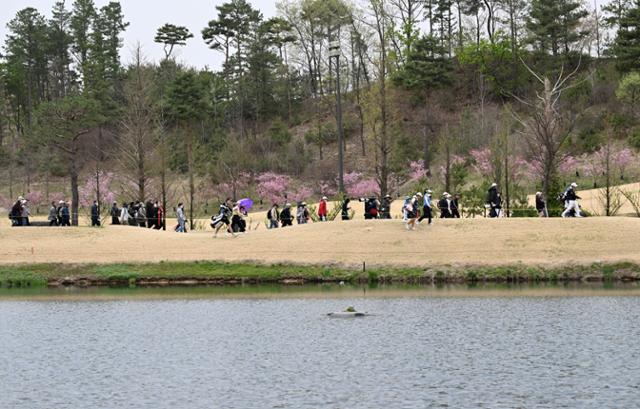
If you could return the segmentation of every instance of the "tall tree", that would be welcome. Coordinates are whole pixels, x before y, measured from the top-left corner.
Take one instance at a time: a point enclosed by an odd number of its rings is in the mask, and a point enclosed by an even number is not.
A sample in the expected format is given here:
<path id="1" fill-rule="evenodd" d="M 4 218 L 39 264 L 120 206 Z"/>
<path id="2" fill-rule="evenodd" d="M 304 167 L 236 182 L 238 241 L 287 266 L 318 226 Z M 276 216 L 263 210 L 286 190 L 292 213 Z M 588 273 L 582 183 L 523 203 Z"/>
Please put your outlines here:
<path id="1" fill-rule="evenodd" d="M 187 27 L 174 25 L 167 23 L 158 29 L 154 38 L 154 41 L 164 45 L 165 59 L 169 59 L 173 51 L 176 46 L 184 46 L 189 38 L 193 38 L 193 34 L 189 31 Z"/>
<path id="2" fill-rule="evenodd" d="M 93 20 L 96 18 L 97 14 L 93 0 L 75 0 L 73 6 L 70 25 L 73 37 L 73 44 L 72 49 L 76 60 L 80 68 L 83 84 L 86 82 L 87 62 L 91 46 L 91 29 L 93 24 Z"/>
<path id="3" fill-rule="evenodd" d="M 50 66 L 50 70 L 53 81 L 51 92 L 53 98 L 61 98 L 67 95 L 73 85 L 75 74 L 71 68 L 72 61 L 70 52 L 73 39 L 70 30 L 71 14 L 65 7 L 65 1 L 57 1 L 54 6 L 52 12 L 52 17 L 49 21 L 48 26 L 48 39 L 47 43 L 51 61 Z"/>
<path id="4" fill-rule="evenodd" d="M 539 51 L 552 54 L 554 56 L 561 54 L 567 55 L 574 45 L 589 33 L 581 30 L 581 24 L 588 13 L 583 7 L 581 2 L 576 0 L 532 0 L 526 25 L 530 35 L 529 41 Z"/>
<path id="5" fill-rule="evenodd" d="M 640 1 L 637 1 L 635 6 L 627 11 L 623 16 L 619 22 L 619 29 L 614 44 L 613 51 L 616 57 L 616 66 L 622 72 L 627 72 L 640 69 Z"/>
<path id="6" fill-rule="evenodd" d="M 190 228 L 193 229 L 194 225 L 194 215 L 193 217 L 195 191 L 194 178 L 195 167 L 194 160 L 194 138 L 196 134 L 198 126 L 205 115 L 207 111 L 207 107 L 204 89 L 203 85 L 196 74 L 191 71 L 180 73 L 169 87 L 166 97 L 166 102 L 167 112 L 181 136 L 184 142 L 184 147 L 186 151 L 189 183 L 189 206 Z"/>
<path id="7" fill-rule="evenodd" d="M 44 103 L 39 106 L 35 116 L 35 129 L 34 136 L 43 144 L 52 148 L 60 154 L 69 167 L 69 172 L 72 201 L 71 217 L 73 226 L 78 226 L 78 213 L 79 203 L 78 180 L 83 161 L 82 150 L 82 138 L 92 132 L 102 120 L 98 102 L 83 96 L 69 96 L 61 100 Z"/>

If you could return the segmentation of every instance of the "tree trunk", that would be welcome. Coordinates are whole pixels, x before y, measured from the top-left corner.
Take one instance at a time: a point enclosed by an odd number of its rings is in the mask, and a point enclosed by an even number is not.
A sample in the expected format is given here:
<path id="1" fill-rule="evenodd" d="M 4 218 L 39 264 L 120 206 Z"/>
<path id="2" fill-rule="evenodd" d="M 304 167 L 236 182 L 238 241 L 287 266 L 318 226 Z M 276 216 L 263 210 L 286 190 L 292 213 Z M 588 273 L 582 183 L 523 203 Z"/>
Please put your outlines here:
<path id="1" fill-rule="evenodd" d="M 194 218 L 193 214 L 194 204 L 194 178 L 193 149 L 193 145 L 191 129 L 187 129 L 186 141 L 186 145 L 188 165 L 189 191 L 189 209 L 190 229 L 193 230 L 194 228 Z"/>
<path id="2" fill-rule="evenodd" d="M 74 154 L 71 159 L 70 179 L 71 183 L 72 206 L 71 209 L 71 224 L 74 226 L 78 226 L 79 199 L 78 180 L 78 171 L 76 165 L 76 155 Z"/>

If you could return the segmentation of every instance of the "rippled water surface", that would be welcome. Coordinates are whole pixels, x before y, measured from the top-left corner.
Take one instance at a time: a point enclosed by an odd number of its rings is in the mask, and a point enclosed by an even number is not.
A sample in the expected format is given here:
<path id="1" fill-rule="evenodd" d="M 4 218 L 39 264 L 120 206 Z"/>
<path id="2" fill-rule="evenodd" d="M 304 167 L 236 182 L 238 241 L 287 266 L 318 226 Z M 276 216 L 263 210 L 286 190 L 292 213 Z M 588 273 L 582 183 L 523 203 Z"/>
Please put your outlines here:
<path id="1" fill-rule="evenodd" d="M 393 296 L 384 298 L 350 294 L 340 297 L 227 298 L 79 300 L 27 300 L 6 298 L 0 302 L 0 407 L 5 408 L 332 408 L 413 408 L 435 407 L 540 408 L 579 408 L 638 407 L 640 399 L 640 297 L 604 294 L 585 297 L 473 296 L 469 297 Z M 360 319 L 329 319 L 324 314 L 352 305 L 376 315 Z"/>

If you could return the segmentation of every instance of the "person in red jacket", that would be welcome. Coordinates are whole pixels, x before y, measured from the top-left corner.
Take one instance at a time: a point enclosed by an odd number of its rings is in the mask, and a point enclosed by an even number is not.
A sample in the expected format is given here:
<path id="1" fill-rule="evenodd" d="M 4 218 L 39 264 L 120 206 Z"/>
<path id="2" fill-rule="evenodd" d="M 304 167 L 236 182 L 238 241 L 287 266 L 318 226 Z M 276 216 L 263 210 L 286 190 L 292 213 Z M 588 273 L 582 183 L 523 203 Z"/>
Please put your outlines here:
<path id="1" fill-rule="evenodd" d="M 327 221 L 327 200 L 328 200 L 326 196 L 323 196 L 322 199 L 319 204 L 318 212 L 318 216 L 320 221 Z"/>

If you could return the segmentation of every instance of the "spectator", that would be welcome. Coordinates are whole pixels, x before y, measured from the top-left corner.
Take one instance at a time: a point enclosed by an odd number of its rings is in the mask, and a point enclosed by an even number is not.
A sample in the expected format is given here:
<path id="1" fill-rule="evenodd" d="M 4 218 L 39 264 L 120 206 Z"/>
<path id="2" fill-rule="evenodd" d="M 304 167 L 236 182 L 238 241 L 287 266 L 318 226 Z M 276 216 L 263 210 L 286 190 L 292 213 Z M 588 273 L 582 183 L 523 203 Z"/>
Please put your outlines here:
<path id="1" fill-rule="evenodd" d="M 323 196 L 319 204 L 318 213 L 319 222 L 320 221 L 327 221 L 328 212 L 327 211 L 327 200 L 328 200 L 326 196 Z"/>
<path id="2" fill-rule="evenodd" d="M 536 200 L 536 208 L 539 217 L 544 218 L 548 217 L 548 212 L 546 202 L 543 197 L 541 192 L 536 192 L 535 198 Z"/>
<path id="3" fill-rule="evenodd" d="M 448 199 L 449 194 L 446 191 L 442 196 L 438 203 L 438 207 L 440 211 L 440 218 L 451 218 L 451 213 L 450 202 Z"/>
<path id="4" fill-rule="evenodd" d="M 180 233 L 186 233 L 186 217 L 184 211 L 183 204 L 181 201 L 178 205 L 176 213 L 177 217 L 177 221 L 178 223 L 175 230 Z"/>
<path id="5" fill-rule="evenodd" d="M 391 207 L 391 196 L 387 194 L 382 200 L 380 210 L 382 220 L 383 219 L 391 219 L 391 215 L 390 211 Z"/>
<path id="6" fill-rule="evenodd" d="M 110 211 L 110 213 L 112 220 L 112 225 L 119 225 L 120 223 L 119 217 L 120 215 L 120 210 L 118 207 L 116 202 L 113 202 L 112 207 Z"/>
<path id="7" fill-rule="evenodd" d="M 449 199 L 451 202 L 450 208 L 451 210 L 451 217 L 454 218 L 461 218 L 461 216 L 459 210 L 459 194 L 455 194 L 451 199 L 451 195 L 449 195 Z"/>
<path id="8" fill-rule="evenodd" d="M 129 224 L 129 218 L 130 220 L 131 216 L 129 213 L 129 205 L 125 202 L 121 210 L 120 217 L 120 224 L 125 225 Z"/>
<path id="9" fill-rule="evenodd" d="M 343 201 L 341 208 L 341 216 L 343 221 L 351 220 L 350 219 L 350 214 L 349 216 L 350 208 L 349 206 L 350 200 L 349 198 L 345 198 Z"/>
<path id="10" fill-rule="evenodd" d="M 422 214 L 417 223 L 423 222 L 421 221 L 428 218 L 428 224 L 432 224 L 432 191 L 428 189 L 424 192 L 423 203 L 423 209 Z"/>
<path id="11" fill-rule="evenodd" d="M 280 215 L 280 218 L 282 227 L 291 226 L 292 226 L 292 223 L 293 217 L 291 213 L 291 205 L 290 203 L 286 203 Z"/>
<path id="12" fill-rule="evenodd" d="M 100 226 L 99 213 L 99 209 L 97 201 L 94 201 L 92 206 L 91 209 L 91 225 L 92 227 L 96 226 Z"/>
<path id="13" fill-rule="evenodd" d="M 497 183 L 492 183 L 488 191 L 487 200 L 487 204 L 489 205 L 490 211 L 489 218 L 495 218 L 500 217 L 501 213 L 502 203 L 502 199 L 497 187 Z"/>
<path id="14" fill-rule="evenodd" d="M 279 207 L 275 202 L 267 213 L 267 217 L 269 221 L 269 228 L 271 229 L 280 227 L 279 226 L 280 214 L 278 209 Z"/>
<path id="15" fill-rule="evenodd" d="M 68 205 L 68 203 L 64 202 L 63 202 L 61 213 L 62 221 L 61 226 L 71 226 L 70 221 L 70 211 Z"/>
<path id="16" fill-rule="evenodd" d="M 57 208 L 55 204 L 55 202 L 51 202 L 51 207 L 50 207 L 48 216 L 49 226 L 58 226 Z"/>

